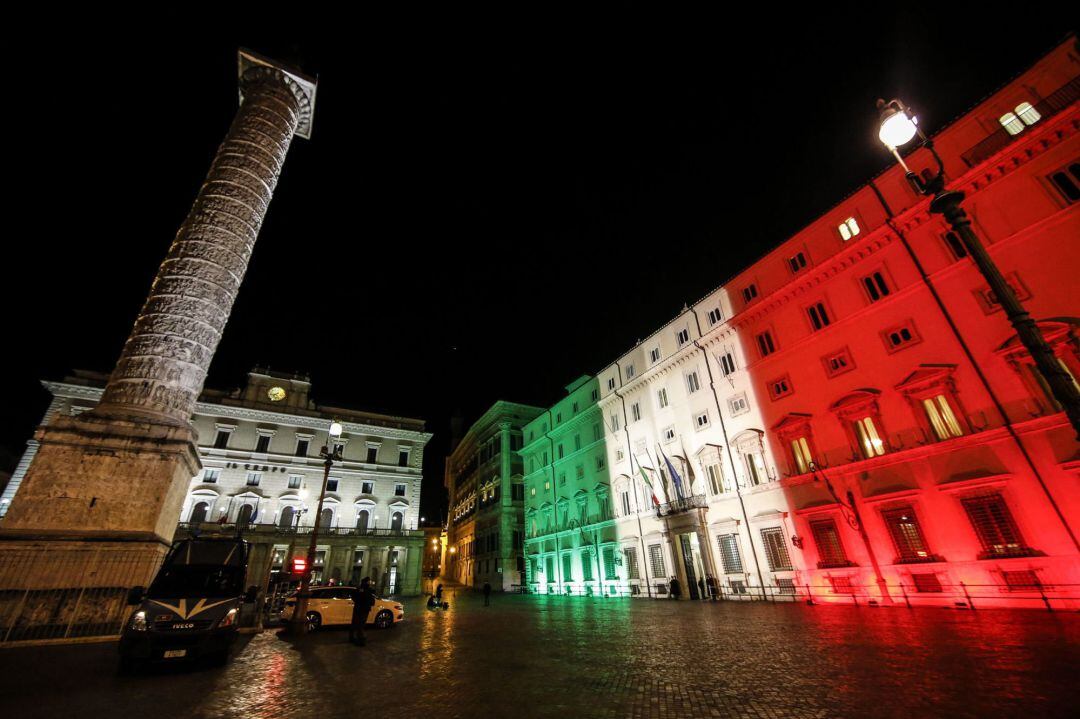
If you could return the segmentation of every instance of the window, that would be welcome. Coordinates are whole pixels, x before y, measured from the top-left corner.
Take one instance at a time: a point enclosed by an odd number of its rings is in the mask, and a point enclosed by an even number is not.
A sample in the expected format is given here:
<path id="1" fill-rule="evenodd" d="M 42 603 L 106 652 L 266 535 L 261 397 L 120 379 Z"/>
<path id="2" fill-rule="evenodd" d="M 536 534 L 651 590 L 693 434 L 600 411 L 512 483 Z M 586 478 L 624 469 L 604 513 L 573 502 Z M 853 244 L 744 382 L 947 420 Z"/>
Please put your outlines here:
<path id="1" fill-rule="evenodd" d="M 256 446 L 254 451 L 257 453 L 266 453 L 268 452 L 271 436 L 264 434 L 260 434 L 257 438 Z"/>
<path id="2" fill-rule="evenodd" d="M 721 309 L 718 307 L 709 310 L 707 314 L 707 320 L 710 326 L 716 325 L 722 321 L 723 317 Z"/>
<path id="3" fill-rule="evenodd" d="M 778 594 L 783 595 L 795 595 L 796 591 L 793 578 L 777 578 L 776 582 L 778 589 Z"/>
<path id="4" fill-rule="evenodd" d="M 999 117 L 999 122 L 1010 135 L 1016 135 L 1024 130 L 1024 123 L 1012 112 L 1008 112 Z"/>
<path id="5" fill-rule="evenodd" d="M 560 443 L 557 446 L 557 455 L 558 459 L 563 459 L 565 455 L 564 445 Z"/>
<path id="6" fill-rule="evenodd" d="M 599 398 L 599 389 L 595 388 L 591 390 L 590 398 L 591 396 L 591 401 L 596 402 Z"/>
<path id="7" fill-rule="evenodd" d="M 996 293 L 987 286 L 973 290 L 977 300 L 985 313 L 990 314 L 1001 309 L 1000 301 Z M 1004 277 L 1006 284 L 1018 300 L 1022 301 L 1030 299 L 1031 293 L 1016 272 L 1012 272 Z"/>
<path id="8" fill-rule="evenodd" d="M 305 457 L 308 455 L 309 447 L 310 440 L 306 439 L 298 439 L 295 451 L 295 456 L 301 457 Z"/>
<path id="9" fill-rule="evenodd" d="M 610 377 L 612 378 L 609 378 L 607 384 L 608 390 L 613 390 L 615 387 L 616 381 L 614 377 Z"/>
<path id="10" fill-rule="evenodd" d="M 775 350 L 775 344 L 772 336 L 771 331 L 766 331 L 757 335 L 756 339 L 761 357 L 765 357 L 774 352 Z"/>
<path id="11" fill-rule="evenodd" d="M 960 238 L 955 232 L 950 231 L 941 236 L 948 250 L 955 260 L 963 259 L 969 255 L 964 244 Z"/>
<path id="12" fill-rule="evenodd" d="M 333 443 L 333 453 L 339 457 L 343 456 L 345 448 L 345 443 Z"/>
<path id="13" fill-rule="evenodd" d="M 653 577 L 666 577 L 666 572 L 662 552 L 662 547 L 658 544 L 649 545 L 649 560 L 651 573 Z"/>
<path id="14" fill-rule="evenodd" d="M 249 486 L 259 486 L 261 480 L 262 472 L 247 472 L 246 485 Z"/>
<path id="15" fill-rule="evenodd" d="M 623 516 L 629 516 L 631 512 L 630 496 L 629 491 L 625 491 L 620 492 L 620 499 Z"/>
<path id="16" fill-rule="evenodd" d="M 910 575 L 915 588 L 916 592 L 923 593 L 941 593 L 943 589 L 936 574 L 930 573 L 918 573 Z"/>
<path id="17" fill-rule="evenodd" d="M 692 394 L 700 389 L 701 385 L 696 371 L 692 371 L 686 375 L 686 380 L 688 392 Z"/>
<path id="18" fill-rule="evenodd" d="M 572 404 L 572 414 L 576 416 L 576 415 L 579 411 L 579 402 L 575 401 Z"/>
<path id="19" fill-rule="evenodd" d="M 327 483 L 326 490 L 329 492 L 335 492 L 338 490 L 339 480 L 335 478 L 327 479 Z"/>
<path id="20" fill-rule="evenodd" d="M 372 445 L 368 445 L 366 453 L 366 463 L 373 464 L 377 463 L 378 446 Z"/>
<path id="21" fill-rule="evenodd" d="M 815 331 L 820 330 L 831 323 L 827 310 L 823 302 L 819 302 L 809 306 L 806 310 L 812 326 Z"/>
<path id="22" fill-rule="evenodd" d="M 862 278 L 862 284 L 867 296 L 871 302 L 875 302 L 890 294 L 890 289 L 882 272 L 878 271 Z"/>
<path id="23" fill-rule="evenodd" d="M 1008 591 L 1037 591 L 1041 589 L 1042 585 L 1036 574 L 1033 570 L 1014 570 L 1012 571 L 1003 571 L 1002 576 Z"/>
<path id="24" fill-rule="evenodd" d="M 733 417 L 746 412 L 749 411 L 748 401 L 744 392 L 728 399 L 729 411 Z"/>
<path id="25" fill-rule="evenodd" d="M 606 466 L 606 458 L 602 455 L 597 455 L 595 459 L 596 469 L 597 472 L 604 470 Z"/>
<path id="26" fill-rule="evenodd" d="M 771 399 L 776 400 L 786 396 L 792 393 L 792 385 L 789 377 L 786 375 L 780 378 L 775 379 L 767 383 L 767 388 Z"/>
<path id="27" fill-rule="evenodd" d="M 797 474 L 804 474 L 809 471 L 810 465 L 813 460 L 807 439 L 804 435 L 795 439 L 790 442 L 795 469 Z"/>
<path id="28" fill-rule="evenodd" d="M 711 493 L 714 495 L 722 494 L 725 490 L 723 483 L 722 471 L 719 464 L 715 463 L 711 463 L 706 466 L 706 472 Z"/>
<path id="29" fill-rule="evenodd" d="M 591 552 L 587 550 L 581 552 L 581 561 L 583 580 L 586 581 L 591 581 L 594 579 L 593 574 L 593 565 Z"/>
<path id="30" fill-rule="evenodd" d="M 639 421 L 641 418 L 641 412 L 639 403 L 636 402 L 631 405 L 631 415 L 632 421 Z"/>
<path id="31" fill-rule="evenodd" d="M 736 449 L 742 460 L 750 486 L 757 486 L 771 479 L 767 473 L 763 457 L 763 447 L 761 438 L 756 431 L 746 433 L 752 436 L 742 440 L 736 440 Z"/>
<path id="32" fill-rule="evenodd" d="M 732 353 L 728 352 L 719 356 L 719 360 L 723 376 L 727 376 L 735 371 L 735 365 Z"/>
<path id="33" fill-rule="evenodd" d="M 572 563 L 573 557 L 571 553 L 566 553 L 562 555 L 562 571 L 563 575 L 562 578 L 564 582 L 569 582 L 573 581 L 573 576 Z"/>
<path id="34" fill-rule="evenodd" d="M 674 441 L 676 437 L 675 431 L 673 427 L 669 426 L 662 431 L 662 436 L 665 443 L 669 443 Z"/>
<path id="35" fill-rule="evenodd" d="M 810 526 L 818 552 L 818 569 L 852 566 L 846 555 L 835 521 L 831 518 L 811 521 Z"/>
<path id="36" fill-rule="evenodd" d="M 361 493 L 369 495 L 373 494 L 374 484 L 372 481 L 362 481 L 362 489 Z"/>
<path id="37" fill-rule="evenodd" d="M 662 388 L 657 391 L 657 404 L 660 409 L 666 408 L 668 405 L 668 400 L 666 390 L 666 388 Z"/>
<path id="38" fill-rule="evenodd" d="M 409 462 L 410 455 L 410 451 L 402 449 L 403 450 L 399 450 L 398 461 L 398 467 L 407 467 Z"/>
<path id="39" fill-rule="evenodd" d="M 627 380 L 631 379 L 635 374 L 635 369 L 633 364 L 628 364 L 625 369 L 625 375 Z"/>
<path id="40" fill-rule="evenodd" d="M 622 449 L 617 449 L 615 453 L 617 462 L 618 461 L 622 461 L 624 459 L 625 455 Z"/>
<path id="41" fill-rule="evenodd" d="M 885 455 L 885 445 L 879 434 L 873 416 L 867 416 L 854 420 L 853 426 L 858 442 L 859 449 L 864 459 Z"/>
<path id="42" fill-rule="evenodd" d="M 844 349 L 834 352 L 823 357 L 822 360 L 825 370 L 826 376 L 830 378 L 834 377 L 854 369 L 854 363 L 848 349 Z"/>
<path id="43" fill-rule="evenodd" d="M 624 549 L 624 561 L 626 565 L 628 579 L 635 580 L 640 579 L 640 571 L 636 552 L 636 548 L 631 547 Z"/>
<path id="44" fill-rule="evenodd" d="M 977 558 L 982 559 L 1001 557 L 1029 556 L 1033 551 L 1026 546 L 1008 507 L 999 493 L 962 498 L 961 502 L 982 545 L 983 550 Z"/>
<path id="45" fill-rule="evenodd" d="M 604 579 L 611 580 L 617 579 L 617 575 L 615 561 L 615 551 L 614 547 L 609 546 L 602 548 L 602 561 L 604 569 Z"/>
<path id="46" fill-rule="evenodd" d="M 1049 178 L 1054 187 L 1069 204 L 1071 204 L 1080 200 L 1080 162 L 1072 162 L 1068 166 L 1050 175 Z"/>
<path id="47" fill-rule="evenodd" d="M 574 434 L 574 445 L 575 451 L 581 450 L 582 445 L 581 438 L 580 434 Z"/>
<path id="48" fill-rule="evenodd" d="M 617 413 L 613 412 L 610 416 L 612 432 L 617 432 L 620 428 L 619 417 Z"/>
<path id="49" fill-rule="evenodd" d="M 1024 124 L 1029 126 L 1033 125 L 1041 119 L 1041 115 L 1029 102 L 1025 102 L 1018 105 L 1015 109 L 1016 114 L 1024 123 Z"/>
<path id="50" fill-rule="evenodd" d="M 743 298 L 745 303 L 749 303 L 758 296 L 758 291 L 755 284 L 751 283 L 745 287 L 742 291 Z"/>
<path id="51" fill-rule="evenodd" d="M 694 420 L 696 429 L 700 430 L 708 427 L 710 423 L 708 413 L 704 412 L 699 414 L 695 415 Z"/>
<path id="52" fill-rule="evenodd" d="M 303 477 L 299 475 L 290 475 L 288 479 L 288 488 L 293 489 L 301 489 Z"/>
<path id="53" fill-rule="evenodd" d="M 741 580 L 737 580 L 731 579 L 729 583 L 732 593 L 738 595 L 742 595 L 747 593 L 745 581 Z"/>
<path id="54" fill-rule="evenodd" d="M 220 469 L 214 469 L 208 468 L 203 471 L 202 483 L 217 483 L 220 476 Z"/>
<path id="55" fill-rule="evenodd" d="M 771 571 L 791 571 L 792 567 L 782 529 L 778 528 L 761 529 L 761 536 L 764 545 L 769 566 Z"/>
<path id="56" fill-rule="evenodd" d="M 677 332 L 677 343 L 680 348 L 689 341 L 689 334 L 688 329 L 684 328 Z"/>
<path id="57" fill-rule="evenodd" d="M 798 252 L 787 260 L 790 269 L 793 274 L 798 272 L 807 266 L 807 262 L 803 252 Z"/>
<path id="58" fill-rule="evenodd" d="M 575 475 L 577 480 L 580 480 L 584 478 L 584 467 L 581 463 L 575 466 Z"/>
<path id="59" fill-rule="evenodd" d="M 838 594 L 854 594 L 854 589 L 852 585 L 850 576 L 830 576 L 829 580 L 832 587 L 832 592 Z"/>
<path id="60" fill-rule="evenodd" d="M 840 224 L 837 229 L 842 239 L 846 241 L 857 235 L 862 231 L 857 221 L 854 217 L 849 217 Z"/>
<path id="61" fill-rule="evenodd" d="M 963 436 L 964 432 L 944 393 L 921 400 L 934 433 L 938 440 L 943 440 Z"/>
<path id="62" fill-rule="evenodd" d="M 556 426 L 562 422 L 562 414 L 563 413 L 560 412 L 556 413 L 555 422 Z"/>
<path id="63" fill-rule="evenodd" d="M 658 362 L 661 358 L 661 353 L 659 347 L 654 347 L 650 352 L 650 362 L 654 363 Z"/>
<path id="64" fill-rule="evenodd" d="M 911 506 L 902 506 L 882 511 L 882 515 L 888 528 L 898 555 L 894 563 L 906 563 L 932 561 L 937 560 L 930 553 L 914 511 Z"/>
<path id="65" fill-rule="evenodd" d="M 912 321 L 908 321 L 900 325 L 887 329 L 881 333 L 882 338 L 885 343 L 887 351 L 891 353 L 895 352 L 918 343 L 921 339 L 916 330 Z"/>
<path id="66" fill-rule="evenodd" d="M 227 448 L 228 441 L 231 434 L 231 430 L 218 429 L 213 446 L 217 449 L 223 449 Z"/>

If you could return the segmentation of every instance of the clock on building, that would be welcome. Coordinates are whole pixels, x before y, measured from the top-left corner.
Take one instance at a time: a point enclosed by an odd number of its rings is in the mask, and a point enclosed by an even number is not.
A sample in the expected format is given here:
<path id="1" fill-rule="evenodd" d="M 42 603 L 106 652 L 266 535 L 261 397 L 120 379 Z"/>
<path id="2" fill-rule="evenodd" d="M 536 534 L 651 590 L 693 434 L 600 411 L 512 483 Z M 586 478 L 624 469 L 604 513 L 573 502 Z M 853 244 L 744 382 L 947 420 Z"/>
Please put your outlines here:
<path id="1" fill-rule="evenodd" d="M 272 402 L 276 402 L 282 400 L 286 397 L 286 391 L 282 387 L 276 386 L 270 388 L 267 393 L 268 397 Z"/>

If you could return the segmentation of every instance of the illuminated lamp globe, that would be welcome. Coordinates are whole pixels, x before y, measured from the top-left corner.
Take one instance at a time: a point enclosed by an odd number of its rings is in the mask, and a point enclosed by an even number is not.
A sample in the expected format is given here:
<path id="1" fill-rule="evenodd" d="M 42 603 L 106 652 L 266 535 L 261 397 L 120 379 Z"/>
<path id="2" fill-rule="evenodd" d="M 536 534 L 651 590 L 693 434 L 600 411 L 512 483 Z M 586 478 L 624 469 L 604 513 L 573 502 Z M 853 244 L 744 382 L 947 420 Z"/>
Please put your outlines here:
<path id="1" fill-rule="evenodd" d="M 908 143 L 918 133 L 917 118 L 909 115 L 907 111 L 899 101 L 895 100 L 886 103 L 879 101 L 880 119 L 879 138 L 891 151 Z"/>
<path id="2" fill-rule="evenodd" d="M 329 435 L 335 438 L 340 437 L 343 431 L 343 427 L 340 423 L 336 421 L 332 421 L 330 425 L 329 431 Z"/>

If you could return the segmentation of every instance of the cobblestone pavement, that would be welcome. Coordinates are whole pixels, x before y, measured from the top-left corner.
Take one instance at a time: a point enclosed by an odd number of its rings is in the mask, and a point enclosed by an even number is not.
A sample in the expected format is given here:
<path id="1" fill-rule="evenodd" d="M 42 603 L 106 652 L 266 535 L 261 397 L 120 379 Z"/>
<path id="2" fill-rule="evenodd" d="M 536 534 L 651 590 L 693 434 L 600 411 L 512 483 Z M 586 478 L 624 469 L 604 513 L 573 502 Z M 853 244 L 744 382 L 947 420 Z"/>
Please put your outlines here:
<path id="1" fill-rule="evenodd" d="M 103 716 L 157 719 L 211 717 L 469 717 L 635 717 L 663 719 L 679 717 L 1075 717 L 1080 616 L 1074 613 L 891 609 L 819 606 L 497 596 L 488 609 L 474 593 L 451 595 L 449 612 L 428 612 L 418 599 L 407 603 L 407 622 L 386 632 L 370 631 L 367 648 L 351 647 L 342 631 L 323 631 L 294 646 L 271 632 L 241 638 L 232 662 L 223 668 L 173 666 L 136 676 L 117 676 L 115 644 L 0 649 L 0 712 L 11 717 Z"/>

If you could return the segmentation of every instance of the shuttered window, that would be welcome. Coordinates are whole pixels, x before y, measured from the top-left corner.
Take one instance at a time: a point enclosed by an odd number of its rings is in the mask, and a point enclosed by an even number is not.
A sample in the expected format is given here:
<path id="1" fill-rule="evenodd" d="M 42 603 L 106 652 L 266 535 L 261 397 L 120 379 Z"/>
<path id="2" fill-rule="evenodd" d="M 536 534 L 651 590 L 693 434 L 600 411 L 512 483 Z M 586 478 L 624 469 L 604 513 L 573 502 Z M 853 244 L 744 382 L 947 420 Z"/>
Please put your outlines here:
<path id="1" fill-rule="evenodd" d="M 883 511 L 882 515 L 888 527 L 898 554 L 897 562 L 910 562 L 927 561 L 931 559 L 923 534 L 913 509 L 909 505 Z"/>
<path id="2" fill-rule="evenodd" d="M 831 519 L 824 519 L 811 522 L 811 529 L 819 555 L 818 568 L 842 567 L 850 564 L 843 547 L 835 521 Z"/>
<path id="3" fill-rule="evenodd" d="M 608 580 L 613 580 L 617 578 L 614 550 L 614 547 L 604 547 L 602 550 L 602 554 L 605 577 Z"/>
<path id="4" fill-rule="evenodd" d="M 625 561 L 627 568 L 628 578 L 633 580 L 640 579 L 640 573 L 636 551 L 636 548 L 628 548 L 624 550 Z"/>
<path id="5" fill-rule="evenodd" d="M 664 577 L 666 574 L 661 546 L 657 545 L 650 545 L 649 550 L 649 555 L 650 569 L 653 577 Z"/>
<path id="6" fill-rule="evenodd" d="M 769 565 L 771 571 L 790 571 L 792 567 L 782 530 L 779 528 L 761 529 L 761 536 L 764 544 Z"/>

